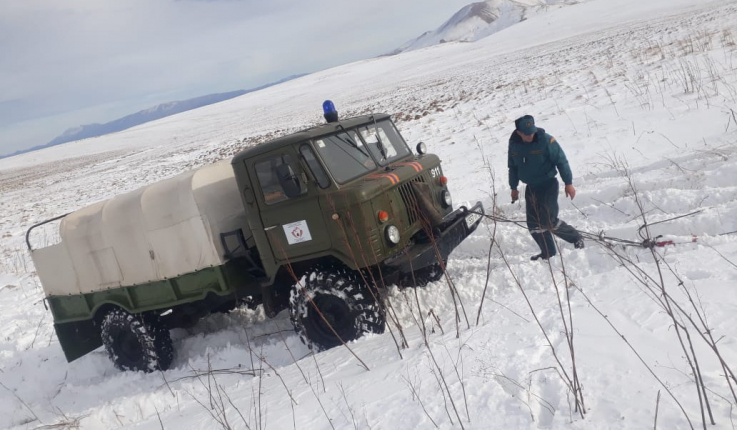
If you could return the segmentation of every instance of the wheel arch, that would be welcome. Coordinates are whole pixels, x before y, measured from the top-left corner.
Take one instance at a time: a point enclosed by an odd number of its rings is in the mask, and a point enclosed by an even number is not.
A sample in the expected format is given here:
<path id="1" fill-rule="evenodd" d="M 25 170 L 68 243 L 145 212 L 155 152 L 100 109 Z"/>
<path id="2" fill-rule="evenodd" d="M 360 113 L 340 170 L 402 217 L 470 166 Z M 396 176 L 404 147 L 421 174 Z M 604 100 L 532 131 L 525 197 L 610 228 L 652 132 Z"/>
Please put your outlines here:
<path id="1" fill-rule="evenodd" d="M 327 267 L 344 268 L 352 271 L 343 261 L 331 254 L 316 258 L 285 264 L 278 266 L 277 271 L 269 281 L 268 285 L 262 287 L 262 297 L 263 303 L 267 316 L 272 317 L 276 316 L 280 311 L 287 308 L 290 293 L 292 286 L 298 282 L 304 275 L 309 273 L 317 267 Z"/>
<path id="2" fill-rule="evenodd" d="M 121 309 L 129 313 L 133 314 L 134 312 L 119 303 L 111 301 L 106 301 L 98 304 L 92 311 L 92 320 L 94 324 L 97 328 L 99 330 L 102 320 L 109 311 L 116 309 Z"/>

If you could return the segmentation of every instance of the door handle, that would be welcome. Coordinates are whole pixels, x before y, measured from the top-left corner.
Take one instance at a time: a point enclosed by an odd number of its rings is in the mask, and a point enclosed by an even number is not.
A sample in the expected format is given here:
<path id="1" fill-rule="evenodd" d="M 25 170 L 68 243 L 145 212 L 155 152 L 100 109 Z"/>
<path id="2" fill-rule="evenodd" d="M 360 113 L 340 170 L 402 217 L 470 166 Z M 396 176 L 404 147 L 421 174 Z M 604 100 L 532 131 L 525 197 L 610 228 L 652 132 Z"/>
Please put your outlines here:
<path id="1" fill-rule="evenodd" d="M 253 205 L 255 201 L 253 194 L 250 188 L 246 187 L 243 191 L 244 198 L 247 204 L 249 205 Z"/>
<path id="2" fill-rule="evenodd" d="M 264 228 L 264 231 L 269 231 L 279 226 L 277 225 L 273 225 L 275 226 L 271 226 Z"/>

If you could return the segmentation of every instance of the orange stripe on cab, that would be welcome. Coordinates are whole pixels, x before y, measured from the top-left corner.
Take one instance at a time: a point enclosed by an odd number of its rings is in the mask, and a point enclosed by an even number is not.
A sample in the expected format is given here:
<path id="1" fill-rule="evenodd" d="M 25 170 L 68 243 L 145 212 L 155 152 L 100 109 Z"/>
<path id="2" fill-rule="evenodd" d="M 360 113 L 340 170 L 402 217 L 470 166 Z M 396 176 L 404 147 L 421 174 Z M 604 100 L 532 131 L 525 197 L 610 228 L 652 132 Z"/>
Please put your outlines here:
<path id="1" fill-rule="evenodd" d="M 391 185 L 395 185 L 399 182 L 399 178 L 397 175 L 390 173 L 384 173 L 380 174 L 375 174 L 367 176 L 368 179 L 387 179 L 393 184 Z"/>
<path id="2" fill-rule="evenodd" d="M 419 173 L 423 169 L 422 165 L 418 162 L 404 162 L 400 163 L 397 163 L 393 165 L 396 166 L 411 166 L 415 171 Z"/>

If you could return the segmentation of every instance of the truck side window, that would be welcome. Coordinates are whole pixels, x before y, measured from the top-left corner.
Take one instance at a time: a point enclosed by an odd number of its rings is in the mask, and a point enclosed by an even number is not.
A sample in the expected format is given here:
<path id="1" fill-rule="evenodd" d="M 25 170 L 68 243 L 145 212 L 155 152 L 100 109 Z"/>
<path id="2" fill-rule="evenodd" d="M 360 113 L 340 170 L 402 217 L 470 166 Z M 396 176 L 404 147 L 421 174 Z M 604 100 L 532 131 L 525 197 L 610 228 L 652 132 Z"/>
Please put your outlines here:
<path id="1" fill-rule="evenodd" d="M 312 148 L 308 145 L 303 145 L 299 148 L 301 153 L 309 167 L 319 186 L 324 189 L 330 186 L 330 180 L 327 174 L 323 168 L 318 161 Z"/>
<path id="2" fill-rule="evenodd" d="M 293 165 L 291 158 L 288 154 L 282 154 L 259 162 L 255 164 L 255 169 L 261 188 L 265 202 L 269 205 L 281 202 L 289 199 L 283 189 L 278 179 L 276 172 L 277 167 L 284 164 Z M 304 188 L 302 194 L 306 193 L 306 188 Z"/>

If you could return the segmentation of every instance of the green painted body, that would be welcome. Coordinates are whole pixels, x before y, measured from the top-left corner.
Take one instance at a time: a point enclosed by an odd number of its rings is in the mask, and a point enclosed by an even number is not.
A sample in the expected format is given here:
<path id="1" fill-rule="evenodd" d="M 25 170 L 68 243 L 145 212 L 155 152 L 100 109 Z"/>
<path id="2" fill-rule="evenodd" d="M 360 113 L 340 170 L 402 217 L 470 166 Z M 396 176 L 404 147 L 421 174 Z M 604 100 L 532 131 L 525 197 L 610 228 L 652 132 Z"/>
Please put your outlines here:
<path id="1" fill-rule="evenodd" d="M 117 288 L 80 295 L 52 296 L 46 299 L 56 324 L 82 321 L 91 319 L 103 305 L 110 304 L 120 307 L 131 313 L 141 313 L 180 305 L 204 299 L 209 293 L 221 296 L 235 293 L 235 285 L 253 285 L 255 280 L 238 269 L 238 261 L 232 261 L 224 265 L 202 270 L 171 279 L 133 286 Z"/>
<path id="2" fill-rule="evenodd" d="M 133 314 L 164 310 L 191 303 L 201 301 L 209 296 L 218 296 L 226 298 L 236 294 L 236 285 L 254 286 L 255 281 L 242 270 L 241 261 L 233 260 L 224 265 L 202 270 L 171 279 L 133 286 L 118 288 L 80 295 L 52 296 L 46 299 L 54 320 L 57 336 L 67 359 L 72 361 L 94 350 L 102 345 L 97 318 L 102 317 L 105 309 L 111 306 L 120 307 Z M 244 294 L 248 292 L 246 287 Z"/>
<path id="3" fill-rule="evenodd" d="M 341 185 L 325 167 L 330 180 L 327 186 L 319 186 L 317 175 L 300 152 L 308 148 L 315 150 L 316 139 L 360 126 L 390 120 L 388 115 L 376 114 L 323 125 L 262 144 L 239 153 L 231 161 L 248 222 L 241 230 L 252 232 L 245 242 L 249 250 L 249 258 L 235 256 L 223 265 L 185 274 L 176 278 L 77 295 L 47 297 L 59 339 L 68 360 L 73 360 L 100 346 L 98 320 L 109 306 L 120 307 L 131 313 L 147 313 L 164 314 L 170 309 L 178 309 L 208 300 L 214 304 L 220 304 L 219 298 L 231 300 L 249 296 L 258 298 L 267 309 L 267 314 L 275 314 L 293 282 L 292 274 L 299 277 L 311 266 L 325 261 L 338 262 L 351 269 L 378 268 L 391 275 L 392 267 L 381 264 L 407 251 L 413 245 L 413 238 L 422 230 L 416 194 L 411 182 L 421 182 L 427 191 L 427 199 L 441 217 L 452 213 L 452 208 L 443 204 L 441 194 L 447 188 L 440 181 L 440 159 L 433 154 L 415 155 L 407 148 L 406 155 Z M 261 189 L 255 165 L 280 156 L 288 156 L 289 164 L 299 181 L 302 195 L 267 205 L 267 196 Z M 306 227 L 312 240 L 289 244 L 287 224 L 297 222 Z M 390 223 L 399 229 L 402 238 L 398 244 L 388 243 L 385 230 Z M 390 220 L 382 222 L 376 217 L 380 210 L 387 212 Z M 258 266 L 259 275 L 253 275 L 253 268 L 254 260 Z"/>
<path id="4" fill-rule="evenodd" d="M 278 204 L 273 208 L 258 207 L 264 202 L 257 197 L 255 202 L 247 206 L 249 218 L 258 247 L 263 265 L 269 279 L 273 280 L 281 267 L 293 263 L 331 256 L 352 269 L 374 266 L 404 248 L 412 237 L 421 227 L 417 219 L 411 219 L 401 194 L 410 181 L 420 178 L 430 182 L 429 170 L 440 165 L 439 159 L 434 154 L 419 158 L 424 168 L 419 174 L 413 167 L 403 166 L 392 170 L 401 180 L 395 185 L 387 179 L 367 180 L 360 178 L 340 188 L 310 189 L 307 196 Z M 289 245 L 284 230 L 278 226 L 304 218 L 310 227 L 313 240 L 305 244 Z M 396 224 L 402 234 L 402 241 L 397 245 L 390 245 L 384 239 L 384 225 L 378 221 L 377 214 L 382 209 L 390 214 L 390 223 Z M 241 190 L 249 186 L 250 182 L 245 169 L 235 168 Z M 259 158 L 245 161 L 245 165 L 258 162 Z M 451 209 L 439 209 L 446 215 Z M 278 227 L 267 230 L 271 226 Z"/>
<path id="5" fill-rule="evenodd" d="M 269 284 L 273 281 L 284 266 L 304 261 L 333 257 L 352 269 L 374 266 L 405 247 L 413 234 L 420 230 L 420 224 L 415 216 L 412 220 L 402 195 L 410 192 L 405 189 L 410 181 L 421 179 L 433 185 L 433 199 L 437 210 L 444 215 L 450 213 L 451 208 L 441 208 L 439 193 L 446 188 L 438 183 L 440 160 L 436 155 L 413 155 L 409 151 L 407 156 L 396 160 L 388 167 L 380 167 L 342 185 L 331 176 L 330 186 L 323 188 L 317 186 L 309 168 L 299 151 L 304 144 L 313 149 L 317 138 L 379 121 L 390 120 L 388 115 L 378 114 L 341 121 L 340 125 L 328 124 L 281 138 L 237 154 L 232 163 L 247 215 Z M 265 197 L 258 190 L 255 164 L 279 154 L 289 155 L 292 160 L 300 160 L 291 167 L 307 176 L 307 193 L 297 198 L 271 205 L 266 204 Z M 289 245 L 284 230 L 279 226 L 302 219 L 311 226 L 312 240 L 303 244 Z M 390 214 L 388 223 L 395 224 L 402 233 L 402 241 L 397 245 L 390 245 L 384 239 L 384 225 L 377 220 L 377 214 L 382 209 Z M 389 171 L 399 179 L 395 182 L 385 178 L 366 179 L 372 176 L 385 174 Z M 421 166 L 421 171 L 405 163 L 414 162 Z"/>

